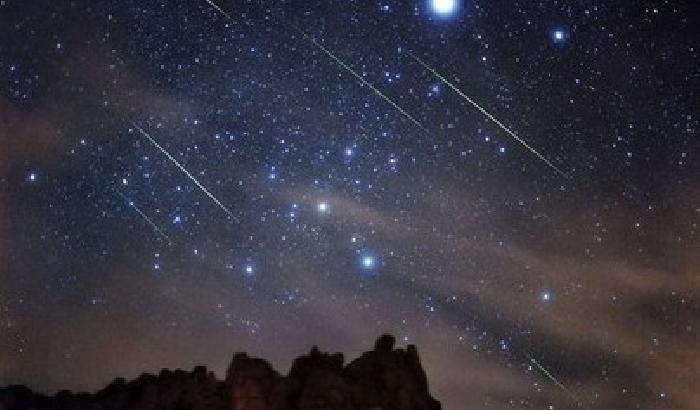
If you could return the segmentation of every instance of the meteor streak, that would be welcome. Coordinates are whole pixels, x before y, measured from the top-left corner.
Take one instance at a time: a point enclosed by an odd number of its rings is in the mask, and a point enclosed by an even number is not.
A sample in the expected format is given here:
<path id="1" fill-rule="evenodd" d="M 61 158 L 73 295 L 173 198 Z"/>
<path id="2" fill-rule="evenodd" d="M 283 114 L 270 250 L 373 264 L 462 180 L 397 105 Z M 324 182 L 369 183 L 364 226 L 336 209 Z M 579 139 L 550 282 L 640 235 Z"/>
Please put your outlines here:
<path id="1" fill-rule="evenodd" d="M 532 364 L 533 364 L 551 381 L 558 387 L 570 396 L 575 402 L 580 403 L 580 401 L 576 395 L 560 382 L 543 366 L 533 357 L 529 354 L 525 353 L 526 356 Z"/>
<path id="2" fill-rule="evenodd" d="M 230 14 L 225 11 L 211 0 L 205 0 L 206 2 L 230 20 L 234 20 L 233 19 Z"/>
<path id="3" fill-rule="evenodd" d="M 161 146 L 143 129 L 136 124 L 132 122 L 132 124 L 144 137 L 164 154 L 170 160 L 191 180 L 217 205 L 230 217 L 237 222 L 240 223 L 239 219 L 233 215 L 233 213 L 225 206 L 208 190 L 168 152 Z"/>
<path id="4" fill-rule="evenodd" d="M 172 242 L 168 235 L 155 224 L 135 203 L 127 197 L 121 192 L 115 188 L 115 192 L 125 201 L 152 227 L 155 232 L 167 240 L 169 246 L 172 245 Z"/>
<path id="5" fill-rule="evenodd" d="M 411 122 L 422 130 L 428 133 L 428 131 L 421 123 L 384 93 L 366 80 L 349 65 L 337 56 L 329 49 L 324 46 L 313 37 L 307 34 L 300 28 L 290 23 L 290 25 L 302 35 L 306 39 L 310 40 L 312 44 L 322 51 L 342 68 L 355 77 L 361 84 L 366 86 L 405 117 Z M 225 16 L 232 20 L 232 17 L 211 0 L 204 0 Z"/>
<path id="6" fill-rule="evenodd" d="M 543 162 L 559 174 L 568 179 L 570 177 L 551 162 L 505 125 L 485 109 L 468 96 L 442 75 L 414 54 L 410 53 L 413 59 L 419 63 L 427 70 L 450 88 L 493 122 Z"/>
<path id="7" fill-rule="evenodd" d="M 367 86 L 376 94 L 398 111 L 415 125 L 425 132 L 429 132 L 426 128 L 410 114 L 372 84 L 366 80 L 350 66 L 338 57 L 330 50 L 317 41 L 314 37 L 310 36 L 298 27 L 294 26 L 295 29 L 300 32 L 305 39 L 309 39 L 312 43 L 315 46 L 336 62 L 340 67 L 344 69 L 352 75 L 362 84 Z"/>

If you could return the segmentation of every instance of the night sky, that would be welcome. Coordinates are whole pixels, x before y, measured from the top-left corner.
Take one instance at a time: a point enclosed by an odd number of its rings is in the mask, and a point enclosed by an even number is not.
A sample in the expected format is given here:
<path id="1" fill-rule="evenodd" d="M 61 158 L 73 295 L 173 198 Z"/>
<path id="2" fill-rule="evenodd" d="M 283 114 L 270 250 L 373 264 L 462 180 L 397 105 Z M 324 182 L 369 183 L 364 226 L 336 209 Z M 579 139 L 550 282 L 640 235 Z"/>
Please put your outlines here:
<path id="1" fill-rule="evenodd" d="M 354 358 L 384 332 L 395 334 L 400 345 L 417 344 L 433 393 L 447 409 L 693 409 L 699 404 L 700 261 L 700 73 L 698 11 L 685 1 L 550 1 L 462 0 L 310 1 L 0 0 L 0 385 L 22 383 L 40 391 L 95 390 L 118 376 L 133 378 L 142 372 L 206 364 L 221 377 L 235 350 L 268 358 L 282 373 L 313 345 Z"/>

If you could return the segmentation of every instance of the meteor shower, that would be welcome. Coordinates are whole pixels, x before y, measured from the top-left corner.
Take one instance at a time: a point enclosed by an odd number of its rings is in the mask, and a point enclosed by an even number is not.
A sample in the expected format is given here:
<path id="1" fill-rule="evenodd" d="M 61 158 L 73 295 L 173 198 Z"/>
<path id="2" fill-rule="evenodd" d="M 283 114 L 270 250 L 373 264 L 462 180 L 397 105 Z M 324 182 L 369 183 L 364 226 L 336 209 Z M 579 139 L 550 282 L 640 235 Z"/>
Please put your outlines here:
<path id="1" fill-rule="evenodd" d="M 508 409 L 691 410 L 700 408 L 700 110 L 700 45 L 698 9 L 683 1 L 327 0 L 0 0 L 0 410 L 504 410 Z"/>

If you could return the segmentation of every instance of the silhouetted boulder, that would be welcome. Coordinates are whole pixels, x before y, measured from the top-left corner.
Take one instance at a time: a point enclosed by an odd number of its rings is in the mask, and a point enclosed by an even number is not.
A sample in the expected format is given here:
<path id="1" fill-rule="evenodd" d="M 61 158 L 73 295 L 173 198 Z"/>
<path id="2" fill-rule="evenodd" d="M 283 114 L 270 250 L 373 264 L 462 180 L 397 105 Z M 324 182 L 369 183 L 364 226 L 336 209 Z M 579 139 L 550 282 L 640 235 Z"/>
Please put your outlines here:
<path id="1" fill-rule="evenodd" d="M 379 337 L 375 343 L 374 350 L 380 352 L 389 352 L 393 351 L 395 343 L 395 337 L 391 335 L 386 334 Z"/>
<path id="2" fill-rule="evenodd" d="M 242 410 L 267 410 L 270 406 L 273 390 L 279 381 L 280 375 L 273 369 L 269 363 L 261 359 L 253 358 L 248 357 L 246 353 L 238 353 L 234 356 L 227 372 L 225 383 L 226 389 L 229 395 L 231 409 Z"/>
<path id="3" fill-rule="evenodd" d="M 383 334 L 376 342 L 372 351 L 366 352 L 345 366 L 343 354 L 322 353 L 315 345 L 308 354 L 295 359 L 288 375 L 282 376 L 265 360 L 250 357 L 244 353 L 234 354 L 224 381 L 220 381 L 203 366 L 196 366 L 192 372 L 162 369 L 157 376 L 145 373 L 129 383 L 120 377 L 95 394 L 74 394 L 69 391 L 62 391 L 51 397 L 35 393 L 23 386 L 10 386 L 0 390 L 0 410 L 260 410 L 441 410 L 441 404 L 430 396 L 426 377 L 415 346 L 409 345 L 406 350 L 395 348 L 395 337 Z"/>

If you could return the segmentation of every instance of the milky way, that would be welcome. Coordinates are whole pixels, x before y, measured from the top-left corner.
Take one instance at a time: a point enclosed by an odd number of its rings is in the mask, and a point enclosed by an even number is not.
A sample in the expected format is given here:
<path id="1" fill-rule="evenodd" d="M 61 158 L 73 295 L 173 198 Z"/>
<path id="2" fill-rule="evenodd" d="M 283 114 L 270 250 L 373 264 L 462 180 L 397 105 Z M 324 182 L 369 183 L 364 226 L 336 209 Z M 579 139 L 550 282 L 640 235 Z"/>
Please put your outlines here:
<path id="1" fill-rule="evenodd" d="M 384 332 L 395 334 L 400 344 L 417 344 L 433 393 L 447 409 L 566 408 L 625 409 L 690 409 L 699 402 L 698 377 L 700 174 L 698 132 L 700 62 L 691 9 L 669 2 L 355 1 L 213 2 L 0 0 L 0 313 L 0 385 L 22 383 L 40 391 L 95 390 L 116 377 L 136 377 L 140 372 L 205 364 L 221 375 L 235 350 L 269 358 L 281 372 L 313 345 L 354 358 Z M 418 56 L 484 109 L 477 110 L 412 56 Z M 528 144 L 523 146 L 483 112 L 488 113 Z M 134 127 L 135 123 L 154 139 L 150 142 Z"/>

